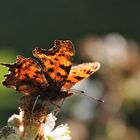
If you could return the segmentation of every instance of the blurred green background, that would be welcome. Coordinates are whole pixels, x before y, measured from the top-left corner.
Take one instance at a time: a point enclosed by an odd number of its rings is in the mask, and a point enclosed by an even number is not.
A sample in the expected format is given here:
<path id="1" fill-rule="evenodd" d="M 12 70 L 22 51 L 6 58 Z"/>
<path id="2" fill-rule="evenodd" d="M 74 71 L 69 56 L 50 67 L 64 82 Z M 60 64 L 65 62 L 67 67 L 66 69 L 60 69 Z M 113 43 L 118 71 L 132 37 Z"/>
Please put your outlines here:
<path id="1" fill-rule="evenodd" d="M 8 0 L 0 0 L 0 62 L 5 63 L 14 63 L 17 55 L 20 54 L 26 57 L 33 57 L 31 52 L 36 46 L 44 48 L 51 48 L 55 39 L 70 39 L 75 44 L 76 50 L 76 56 L 74 60 L 75 63 L 90 61 L 97 61 L 101 63 L 101 67 L 99 71 L 90 78 L 83 81 L 75 88 L 78 89 L 85 90 L 88 95 L 106 100 L 104 104 L 100 104 L 85 97 L 77 96 L 71 97 L 65 101 L 63 108 L 58 117 L 60 122 L 64 119 L 70 126 L 72 133 L 73 140 L 140 140 L 140 89 L 139 85 L 140 81 L 140 62 L 139 64 L 140 49 L 139 45 L 140 39 L 140 32 L 139 28 L 140 22 L 140 1 L 123 0 L 108 0 L 104 1 L 98 0 L 63 0 L 59 1 L 47 0 L 34 1 L 16 0 L 12 1 Z M 8 117 L 9 117 L 14 113 L 18 113 L 18 106 L 20 95 L 12 89 L 7 89 L 0 83 L 0 127 L 6 125 Z M 3 75 L 7 73 L 7 69 L 0 66 L 0 81 L 4 79 Z"/>

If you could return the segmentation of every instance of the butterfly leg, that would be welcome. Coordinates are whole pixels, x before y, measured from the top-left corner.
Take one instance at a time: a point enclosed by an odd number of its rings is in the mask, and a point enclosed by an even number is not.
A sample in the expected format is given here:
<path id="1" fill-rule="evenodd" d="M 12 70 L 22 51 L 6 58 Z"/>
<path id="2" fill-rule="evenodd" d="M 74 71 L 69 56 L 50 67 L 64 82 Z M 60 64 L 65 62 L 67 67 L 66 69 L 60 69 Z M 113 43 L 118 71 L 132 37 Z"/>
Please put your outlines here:
<path id="1" fill-rule="evenodd" d="M 53 102 L 52 103 L 54 106 L 55 107 L 53 111 L 53 115 L 56 116 L 60 111 L 62 105 L 63 105 L 65 99 L 64 97 L 61 101 L 61 103 L 59 105 Z"/>
<path id="2" fill-rule="evenodd" d="M 34 102 L 32 110 L 32 114 L 34 114 L 34 110 L 38 100 L 40 96 L 39 94 L 36 98 L 35 102 Z"/>

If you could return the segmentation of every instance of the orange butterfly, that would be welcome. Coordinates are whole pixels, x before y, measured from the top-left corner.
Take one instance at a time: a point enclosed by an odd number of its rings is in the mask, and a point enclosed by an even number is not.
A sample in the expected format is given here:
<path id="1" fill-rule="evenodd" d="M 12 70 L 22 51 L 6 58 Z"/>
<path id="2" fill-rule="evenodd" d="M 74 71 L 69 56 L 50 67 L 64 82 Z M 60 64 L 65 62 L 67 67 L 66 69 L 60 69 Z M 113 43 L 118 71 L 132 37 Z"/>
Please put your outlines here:
<path id="1" fill-rule="evenodd" d="M 64 41 L 60 40 L 55 40 L 54 43 L 54 47 L 50 49 L 35 48 L 32 52 L 35 57 L 38 58 L 39 62 L 38 62 L 31 58 L 24 58 L 22 55 L 18 56 L 15 64 L 1 64 L 9 68 L 10 74 L 4 76 L 7 77 L 3 83 L 6 87 L 16 88 L 15 89 L 20 92 L 24 95 L 34 95 L 32 94 L 40 95 L 41 97 L 46 99 L 50 101 L 55 101 L 60 100 L 69 96 L 73 94 L 70 89 L 75 84 L 81 80 L 88 77 L 98 70 L 100 66 L 101 65 L 97 62 L 91 63 L 84 63 L 76 66 L 72 66 L 72 58 L 74 55 L 74 48 L 72 42 L 68 40 Z"/>

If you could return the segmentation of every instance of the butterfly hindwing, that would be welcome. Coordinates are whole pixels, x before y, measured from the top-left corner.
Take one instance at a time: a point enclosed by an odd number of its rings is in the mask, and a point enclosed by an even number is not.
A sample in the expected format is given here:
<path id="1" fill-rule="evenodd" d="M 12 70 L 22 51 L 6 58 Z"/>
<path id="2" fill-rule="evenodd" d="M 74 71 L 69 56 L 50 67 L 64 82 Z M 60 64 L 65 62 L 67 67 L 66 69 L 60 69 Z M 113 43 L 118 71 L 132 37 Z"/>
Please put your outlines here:
<path id="1" fill-rule="evenodd" d="M 24 94 L 34 94 L 39 91 L 40 85 L 41 84 L 46 84 L 47 86 L 47 82 L 45 78 L 44 74 L 43 74 L 39 64 L 31 58 L 25 58 L 21 55 L 17 57 L 17 60 L 15 64 L 1 64 L 9 68 L 10 74 L 4 76 L 7 78 L 3 81 L 3 83 L 6 87 L 10 87 L 14 88 L 18 91 L 22 92 Z"/>

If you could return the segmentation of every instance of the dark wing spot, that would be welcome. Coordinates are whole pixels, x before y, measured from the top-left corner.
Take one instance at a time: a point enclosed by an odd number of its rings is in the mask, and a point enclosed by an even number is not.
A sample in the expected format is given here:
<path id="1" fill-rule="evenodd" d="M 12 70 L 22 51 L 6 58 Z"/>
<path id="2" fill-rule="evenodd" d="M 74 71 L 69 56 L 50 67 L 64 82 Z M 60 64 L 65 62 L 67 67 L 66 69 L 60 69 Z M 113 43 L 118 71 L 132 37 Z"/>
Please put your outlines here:
<path id="1" fill-rule="evenodd" d="M 56 61 L 58 61 L 58 59 L 56 58 L 53 59 Z"/>
<path id="2" fill-rule="evenodd" d="M 39 71 L 35 71 L 35 74 L 40 74 L 40 72 Z"/>
<path id="3" fill-rule="evenodd" d="M 21 70 L 19 69 L 18 68 L 17 73 L 20 73 Z"/>
<path id="4" fill-rule="evenodd" d="M 60 65 L 61 70 L 62 69 L 67 73 L 69 73 L 71 66 L 72 65 L 68 66 Z"/>
<path id="5" fill-rule="evenodd" d="M 23 64 L 16 64 L 16 68 L 21 68 Z M 10 65 L 6 65 L 6 66 L 10 68 Z M 11 66 L 12 66 L 12 65 L 11 64 Z M 14 65 L 13 64 L 13 66 L 14 66 Z"/>
<path id="6" fill-rule="evenodd" d="M 80 80 L 84 78 L 85 77 L 78 76 L 73 77 L 78 80 Z"/>
<path id="7" fill-rule="evenodd" d="M 29 78 L 29 75 L 28 74 L 24 74 L 25 77 L 28 78 Z"/>
<path id="8" fill-rule="evenodd" d="M 87 74 L 91 74 L 93 72 L 89 70 L 85 73 Z"/>
<path id="9" fill-rule="evenodd" d="M 61 75 L 61 78 L 66 78 L 66 76 L 65 75 Z"/>
<path id="10" fill-rule="evenodd" d="M 57 56 L 66 56 L 64 54 L 60 54 Z"/>
<path id="11" fill-rule="evenodd" d="M 48 71 L 49 72 L 54 72 L 54 69 L 53 68 L 49 68 Z"/>
<path id="12" fill-rule="evenodd" d="M 57 76 L 61 76 L 61 73 L 59 72 L 56 73 Z"/>
<path id="13" fill-rule="evenodd" d="M 76 72 L 71 72 L 74 74 L 76 74 Z"/>
<path id="14" fill-rule="evenodd" d="M 38 76 L 37 75 L 33 75 L 33 78 L 38 78 Z"/>
<path id="15" fill-rule="evenodd" d="M 71 83 L 73 81 L 70 80 L 65 81 Z"/>
<path id="16" fill-rule="evenodd" d="M 54 64 L 51 60 L 50 64 L 53 65 Z"/>

